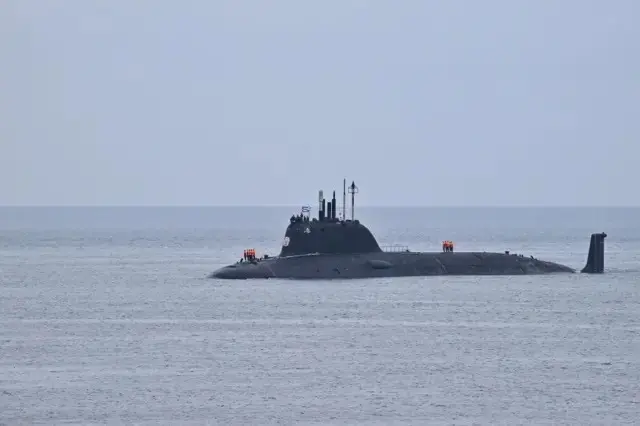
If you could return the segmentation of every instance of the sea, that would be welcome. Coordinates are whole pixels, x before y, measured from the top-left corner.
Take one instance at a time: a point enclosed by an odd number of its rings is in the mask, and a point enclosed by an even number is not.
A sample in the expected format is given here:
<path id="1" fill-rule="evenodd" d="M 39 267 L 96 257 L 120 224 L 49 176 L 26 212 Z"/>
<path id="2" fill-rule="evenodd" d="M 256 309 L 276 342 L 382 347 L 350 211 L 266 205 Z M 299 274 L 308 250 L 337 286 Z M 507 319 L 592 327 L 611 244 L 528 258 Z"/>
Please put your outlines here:
<path id="1" fill-rule="evenodd" d="M 401 244 L 416 250 L 441 250 L 441 240 L 453 240 L 457 251 L 509 251 L 582 268 L 585 264 L 591 232 L 606 232 L 605 275 L 571 274 L 537 276 L 429 277 L 318 281 L 270 280 L 225 281 L 206 278 L 212 270 L 240 259 L 244 249 L 254 248 L 258 254 L 278 254 L 290 216 L 300 210 L 291 207 L 0 207 L 0 425 L 207 425 L 640 425 L 640 208 L 356 208 L 355 215 L 372 230 L 380 244 Z"/>

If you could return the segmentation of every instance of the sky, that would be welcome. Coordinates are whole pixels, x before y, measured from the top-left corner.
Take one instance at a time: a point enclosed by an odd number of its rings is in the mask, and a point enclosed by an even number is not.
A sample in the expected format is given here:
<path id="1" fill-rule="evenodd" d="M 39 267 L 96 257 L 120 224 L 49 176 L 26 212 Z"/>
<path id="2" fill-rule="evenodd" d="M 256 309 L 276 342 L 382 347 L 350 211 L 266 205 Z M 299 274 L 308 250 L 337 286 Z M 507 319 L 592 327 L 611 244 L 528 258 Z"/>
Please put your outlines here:
<path id="1" fill-rule="evenodd" d="M 3 0 L 0 16 L 0 205 L 315 205 L 318 189 L 341 191 L 343 177 L 359 185 L 358 202 L 363 205 L 496 206 L 640 205 L 640 168 L 636 165 L 640 156 L 640 4 L 637 0 L 477 1 L 381 0 L 271 1 L 229 0 L 176 2 L 168 0 L 61 1 Z"/>

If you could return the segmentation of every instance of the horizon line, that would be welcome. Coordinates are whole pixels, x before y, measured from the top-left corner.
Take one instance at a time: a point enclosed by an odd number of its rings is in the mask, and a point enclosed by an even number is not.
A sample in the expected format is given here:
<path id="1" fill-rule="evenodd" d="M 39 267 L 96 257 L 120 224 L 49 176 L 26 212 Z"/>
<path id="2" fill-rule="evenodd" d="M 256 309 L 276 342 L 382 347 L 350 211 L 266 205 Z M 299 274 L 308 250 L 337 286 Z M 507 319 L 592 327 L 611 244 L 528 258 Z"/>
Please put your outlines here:
<path id="1" fill-rule="evenodd" d="M 301 209 L 302 205 L 290 204 L 220 204 L 216 205 L 210 204 L 181 204 L 177 205 L 165 204 L 0 204 L 0 208 L 286 208 Z M 356 208 L 374 208 L 378 209 L 407 208 L 454 208 L 458 209 L 471 208 L 640 208 L 640 205 L 547 205 L 520 205 L 516 204 L 510 205 L 443 205 L 408 205 L 361 205 Z"/>

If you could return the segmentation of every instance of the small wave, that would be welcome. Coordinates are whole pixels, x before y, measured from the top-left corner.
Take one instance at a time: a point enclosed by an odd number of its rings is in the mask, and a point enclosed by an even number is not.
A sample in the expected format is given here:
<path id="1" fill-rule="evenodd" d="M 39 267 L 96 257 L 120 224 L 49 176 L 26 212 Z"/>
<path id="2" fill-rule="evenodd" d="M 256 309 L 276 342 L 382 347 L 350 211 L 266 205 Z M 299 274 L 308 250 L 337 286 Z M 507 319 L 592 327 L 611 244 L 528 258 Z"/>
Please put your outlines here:
<path id="1" fill-rule="evenodd" d="M 343 318 L 339 319 L 312 319 L 308 320 L 292 319 L 179 319 L 159 318 L 137 319 L 20 319 L 0 321 L 0 324 L 8 325 L 17 324 L 63 324 L 67 325 L 116 324 L 151 324 L 182 325 L 188 324 L 237 325 L 299 326 L 324 326 L 351 325 L 367 327 L 412 327 L 477 328 L 502 328 L 506 329 L 515 328 L 572 329 L 601 329 L 631 331 L 640 331 L 640 325 L 618 326 L 613 327 L 605 325 L 595 324 L 518 323 L 494 322 L 460 322 L 426 321 L 378 320 L 368 320 Z"/>

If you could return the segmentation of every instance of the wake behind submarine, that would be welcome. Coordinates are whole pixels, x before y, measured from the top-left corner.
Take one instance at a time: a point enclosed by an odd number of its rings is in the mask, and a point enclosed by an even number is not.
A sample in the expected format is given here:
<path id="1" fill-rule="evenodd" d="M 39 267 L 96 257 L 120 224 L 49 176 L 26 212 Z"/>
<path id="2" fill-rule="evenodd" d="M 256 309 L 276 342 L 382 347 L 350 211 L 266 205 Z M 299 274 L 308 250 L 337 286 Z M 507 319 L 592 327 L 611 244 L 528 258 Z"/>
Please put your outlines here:
<path id="1" fill-rule="evenodd" d="M 310 207 L 304 206 L 300 214 L 292 216 L 286 231 L 280 254 L 276 257 L 256 257 L 254 250 L 245 250 L 244 257 L 239 262 L 216 270 L 208 277 L 222 279 L 346 279 L 388 277 L 453 275 L 527 275 L 561 273 L 576 273 L 574 269 L 561 264 L 510 253 L 470 252 L 455 252 L 451 242 L 444 242 L 442 252 L 412 252 L 408 248 L 395 246 L 388 250 L 383 250 L 367 227 L 354 217 L 355 194 L 359 191 L 354 182 L 347 188 L 346 179 L 343 183 L 342 218 L 337 217 L 335 191 L 332 200 L 327 203 L 320 190 L 317 219 L 309 217 Z M 586 264 L 581 273 L 604 273 L 604 247 L 605 233 L 596 233 L 592 235 Z M 346 199 L 347 189 L 351 197 L 351 219 L 346 219 Z"/>

